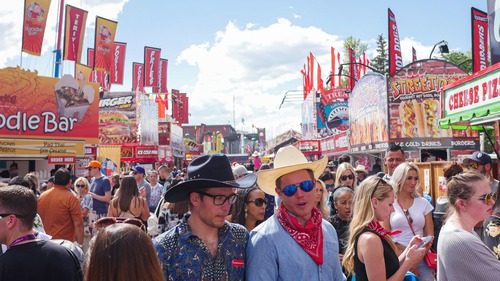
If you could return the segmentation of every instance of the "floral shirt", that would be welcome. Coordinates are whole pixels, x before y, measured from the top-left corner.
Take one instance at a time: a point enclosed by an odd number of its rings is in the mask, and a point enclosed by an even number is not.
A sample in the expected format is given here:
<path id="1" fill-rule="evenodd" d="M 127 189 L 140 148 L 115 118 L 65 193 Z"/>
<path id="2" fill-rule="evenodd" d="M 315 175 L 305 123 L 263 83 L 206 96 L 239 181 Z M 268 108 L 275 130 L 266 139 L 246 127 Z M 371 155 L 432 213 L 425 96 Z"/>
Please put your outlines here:
<path id="1" fill-rule="evenodd" d="M 211 256 L 208 249 L 201 239 L 193 234 L 186 220 L 182 220 L 178 225 L 154 239 L 153 242 L 163 268 L 165 279 L 170 281 L 179 280 L 187 281 L 192 280 L 208 280 L 212 281 L 224 280 L 231 281 L 244 280 L 245 274 L 245 248 L 248 237 L 248 233 L 244 227 L 239 225 L 226 222 L 223 227 L 219 230 L 219 236 L 217 253 L 215 257 Z"/>
<path id="2" fill-rule="evenodd" d="M 500 217 L 495 215 L 492 215 L 484 221 L 484 229 L 483 242 L 492 250 L 496 257 L 500 260 Z"/>

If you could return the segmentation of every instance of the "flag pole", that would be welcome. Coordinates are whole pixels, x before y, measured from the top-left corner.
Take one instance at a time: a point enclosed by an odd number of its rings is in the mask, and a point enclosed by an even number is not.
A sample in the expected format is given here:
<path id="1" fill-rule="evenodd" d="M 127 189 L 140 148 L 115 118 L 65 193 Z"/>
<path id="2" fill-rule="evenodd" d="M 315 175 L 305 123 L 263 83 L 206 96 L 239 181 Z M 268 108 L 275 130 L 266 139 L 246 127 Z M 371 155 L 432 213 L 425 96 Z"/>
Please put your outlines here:
<path id="1" fill-rule="evenodd" d="M 57 37 L 55 55 L 54 77 L 58 78 L 60 76 L 60 72 L 61 72 L 60 68 L 62 68 L 62 63 L 61 44 L 62 26 L 64 11 L 64 0 L 60 0 L 59 3 L 58 27 L 57 33 Z"/>

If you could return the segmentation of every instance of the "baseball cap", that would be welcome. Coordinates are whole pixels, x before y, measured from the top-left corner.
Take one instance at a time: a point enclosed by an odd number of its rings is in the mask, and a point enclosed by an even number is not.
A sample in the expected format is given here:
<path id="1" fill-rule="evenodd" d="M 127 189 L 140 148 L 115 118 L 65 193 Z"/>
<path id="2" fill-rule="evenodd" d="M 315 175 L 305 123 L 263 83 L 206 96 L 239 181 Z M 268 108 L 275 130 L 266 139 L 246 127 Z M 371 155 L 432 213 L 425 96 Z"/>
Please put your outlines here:
<path id="1" fill-rule="evenodd" d="M 472 155 L 468 157 L 464 160 L 464 164 L 466 164 L 471 161 L 477 162 L 478 163 L 482 165 L 491 164 L 492 161 L 490 156 L 487 154 L 480 151 L 475 151 Z"/>
<path id="2" fill-rule="evenodd" d="M 94 161 L 90 161 L 88 165 L 86 166 L 87 170 L 89 168 L 99 168 L 101 167 L 101 163 L 99 161 L 93 160 Z"/>
<path id="3" fill-rule="evenodd" d="M 145 169 L 141 166 L 136 166 L 132 168 L 132 171 L 136 173 L 145 174 Z"/>

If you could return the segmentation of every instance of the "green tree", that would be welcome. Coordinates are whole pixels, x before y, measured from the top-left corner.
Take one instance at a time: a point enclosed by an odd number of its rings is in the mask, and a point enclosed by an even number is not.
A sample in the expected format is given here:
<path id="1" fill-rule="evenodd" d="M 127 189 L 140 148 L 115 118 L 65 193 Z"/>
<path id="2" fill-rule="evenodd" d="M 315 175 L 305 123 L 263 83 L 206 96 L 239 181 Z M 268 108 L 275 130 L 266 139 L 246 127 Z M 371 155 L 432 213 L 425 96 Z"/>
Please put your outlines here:
<path id="1" fill-rule="evenodd" d="M 472 55 L 470 51 L 466 52 L 466 53 L 458 51 L 451 51 L 450 53 L 446 54 L 442 54 L 444 60 L 448 61 L 458 66 L 462 69 L 468 73 L 472 73 Z"/>
<path id="2" fill-rule="evenodd" d="M 347 64 L 350 60 L 349 55 L 349 48 L 352 48 L 354 52 L 354 56 L 356 60 L 367 50 L 368 46 L 366 43 L 362 43 L 360 42 L 362 41 L 351 36 L 344 41 L 344 55 L 343 62 Z M 343 69 L 343 73 L 344 75 L 348 75 L 348 71 L 349 67 L 348 65 L 344 65 Z M 345 76 L 342 80 L 343 85 L 347 85 L 347 79 Z"/>
<path id="3" fill-rule="evenodd" d="M 381 73 L 386 74 L 388 74 L 388 62 L 387 47 L 387 43 L 384 37 L 383 38 L 383 34 L 379 34 L 377 38 L 377 48 L 376 50 L 377 54 L 373 60 L 371 61 L 370 65 Z"/>

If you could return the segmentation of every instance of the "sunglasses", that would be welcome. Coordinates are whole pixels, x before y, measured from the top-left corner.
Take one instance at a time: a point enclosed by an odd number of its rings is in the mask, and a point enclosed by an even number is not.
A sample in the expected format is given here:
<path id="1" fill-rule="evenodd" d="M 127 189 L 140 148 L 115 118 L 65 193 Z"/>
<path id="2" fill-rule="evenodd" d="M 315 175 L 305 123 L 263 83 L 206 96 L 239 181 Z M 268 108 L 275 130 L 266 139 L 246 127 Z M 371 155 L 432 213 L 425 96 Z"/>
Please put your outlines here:
<path id="1" fill-rule="evenodd" d="M 340 177 L 340 180 L 343 181 L 347 180 L 347 179 L 351 180 L 355 178 L 354 177 L 351 173 L 351 175 L 344 176 L 346 175 Z"/>
<path id="2" fill-rule="evenodd" d="M 474 161 L 471 161 L 468 166 L 470 167 L 468 168 L 477 169 L 478 169 L 479 165 L 480 164 Z"/>
<path id="3" fill-rule="evenodd" d="M 0 219 L 2 219 L 11 215 L 13 215 L 17 217 L 21 217 L 23 216 L 12 213 L 3 213 L 5 214 L 0 214 Z"/>
<path id="4" fill-rule="evenodd" d="M 226 201 L 228 201 L 230 205 L 234 204 L 235 203 L 237 199 L 237 195 L 236 194 L 232 194 L 228 196 L 220 195 L 215 195 L 199 191 L 196 192 L 198 193 L 212 198 L 213 200 L 214 205 L 220 206 L 225 204 Z"/>
<path id="5" fill-rule="evenodd" d="M 94 222 L 94 227 L 97 229 L 102 229 L 111 225 L 118 223 L 124 223 L 134 225 L 138 227 L 144 231 L 146 231 L 146 230 L 145 226 L 141 220 L 134 218 L 130 218 L 110 217 L 103 217 Z"/>
<path id="6" fill-rule="evenodd" d="M 409 224 L 413 224 L 413 220 L 410 214 L 408 209 L 403 209 L 403 212 L 409 223 Z"/>
<path id="7" fill-rule="evenodd" d="M 267 201 L 265 199 L 261 198 L 257 198 L 257 199 L 249 201 L 246 201 L 246 203 L 253 203 L 256 205 L 254 206 L 260 207 L 264 205 L 268 206 L 267 205 Z"/>
<path id="8" fill-rule="evenodd" d="M 314 181 L 312 180 L 306 180 L 297 184 L 292 184 L 285 186 L 282 190 L 282 191 L 286 196 L 290 197 L 294 195 L 297 191 L 299 186 L 304 192 L 310 192 L 314 187 Z"/>
<path id="9" fill-rule="evenodd" d="M 79 185 L 74 185 L 78 188 L 85 188 L 86 186 L 84 183 L 83 185 L 77 184 Z"/>
<path id="10" fill-rule="evenodd" d="M 389 184 L 381 177 L 380 176 L 376 185 L 371 194 L 370 198 L 373 198 L 376 191 L 377 191 L 378 187 L 381 182 L 384 184 Z"/>
<path id="11" fill-rule="evenodd" d="M 492 193 L 485 194 L 477 199 L 481 200 L 485 203 L 483 204 L 490 205 L 496 201 L 496 196 L 497 196 L 496 192 L 492 192 Z"/>

